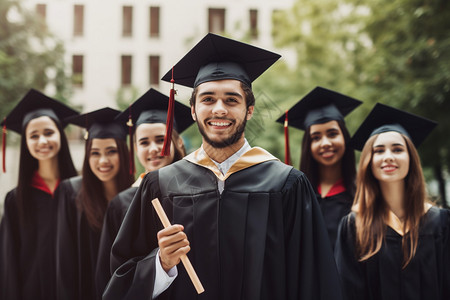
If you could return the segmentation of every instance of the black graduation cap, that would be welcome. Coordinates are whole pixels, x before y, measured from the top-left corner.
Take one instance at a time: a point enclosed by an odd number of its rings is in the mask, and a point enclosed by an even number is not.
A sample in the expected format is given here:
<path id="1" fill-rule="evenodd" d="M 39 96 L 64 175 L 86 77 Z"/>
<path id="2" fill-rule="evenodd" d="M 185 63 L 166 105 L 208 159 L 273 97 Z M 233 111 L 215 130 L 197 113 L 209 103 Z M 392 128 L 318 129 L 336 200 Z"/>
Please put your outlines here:
<path id="1" fill-rule="evenodd" d="M 292 107 L 288 111 L 289 125 L 302 130 L 305 130 L 312 125 L 325 123 L 334 120 L 344 120 L 344 117 L 362 103 L 361 101 L 328 89 L 318 86 L 311 91 Z M 277 122 L 284 124 L 285 120 L 285 116 L 284 114 L 277 119 Z"/>
<path id="2" fill-rule="evenodd" d="M 64 121 L 65 118 L 72 116 L 78 115 L 78 112 L 67 106 L 61 102 L 51 98 L 34 89 L 30 89 L 27 93 L 6 117 L 2 122 L 1 125 L 20 134 L 24 126 L 31 120 L 38 117 L 45 116 L 51 117 L 51 118 L 60 122 L 63 126 L 67 125 Z"/>
<path id="3" fill-rule="evenodd" d="M 169 97 L 152 88 L 143 95 L 117 116 L 116 120 L 125 124 L 131 119 L 133 126 L 136 126 L 145 123 L 161 123 L 166 124 L 167 112 Z M 174 129 L 179 133 L 183 132 L 186 129 L 194 122 L 191 116 L 191 111 L 189 107 L 175 100 L 174 115 Z"/>
<path id="4" fill-rule="evenodd" d="M 192 48 L 173 68 L 173 78 L 175 83 L 194 88 L 200 84 L 205 82 L 226 79 L 235 79 L 240 81 L 251 87 L 251 83 L 281 57 L 280 55 L 251 45 L 217 35 L 209 33 Z M 162 80 L 170 82 L 172 78 L 172 69 L 162 77 Z"/>
<path id="5" fill-rule="evenodd" d="M 1 124 L 3 126 L 2 141 L 2 152 L 3 172 L 6 173 L 6 133 L 8 128 L 20 134 L 28 122 L 33 119 L 43 116 L 47 116 L 56 121 L 59 121 L 63 127 L 67 124 L 63 121 L 66 117 L 78 115 L 78 112 L 72 109 L 61 102 L 51 98 L 34 89 L 30 89 L 27 93 L 4 119 Z"/>
<path id="6" fill-rule="evenodd" d="M 367 140 L 372 136 L 383 132 L 394 131 L 401 133 L 409 137 L 415 146 L 418 147 L 434 128 L 438 124 L 435 122 L 424 118 L 380 103 L 377 103 L 350 140 L 350 145 L 357 150 L 362 150 Z"/>
<path id="7" fill-rule="evenodd" d="M 104 108 L 66 119 L 67 122 L 74 124 L 87 129 L 87 134 L 86 139 L 90 139 L 99 138 L 99 139 L 114 138 L 118 139 L 125 140 L 127 135 L 126 125 L 116 121 L 115 119 L 121 111 L 119 111 L 108 107 Z"/>

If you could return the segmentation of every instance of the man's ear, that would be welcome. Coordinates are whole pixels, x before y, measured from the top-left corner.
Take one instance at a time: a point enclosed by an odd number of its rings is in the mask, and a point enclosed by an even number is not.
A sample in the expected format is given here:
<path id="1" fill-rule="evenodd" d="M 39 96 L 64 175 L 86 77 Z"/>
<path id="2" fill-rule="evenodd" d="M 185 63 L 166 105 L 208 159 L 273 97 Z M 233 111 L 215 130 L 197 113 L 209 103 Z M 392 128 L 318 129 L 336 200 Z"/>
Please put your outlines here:
<path id="1" fill-rule="evenodd" d="M 183 139 L 182 139 L 180 135 L 177 141 L 177 145 L 179 149 L 183 147 L 184 145 Z"/>
<path id="2" fill-rule="evenodd" d="M 194 105 L 192 105 L 191 108 L 191 115 L 193 120 L 196 121 L 197 121 L 196 118 Z"/>
<path id="3" fill-rule="evenodd" d="M 254 110 L 254 106 L 249 106 L 247 109 L 247 113 L 246 117 L 247 121 L 251 119 L 253 115 Z"/>

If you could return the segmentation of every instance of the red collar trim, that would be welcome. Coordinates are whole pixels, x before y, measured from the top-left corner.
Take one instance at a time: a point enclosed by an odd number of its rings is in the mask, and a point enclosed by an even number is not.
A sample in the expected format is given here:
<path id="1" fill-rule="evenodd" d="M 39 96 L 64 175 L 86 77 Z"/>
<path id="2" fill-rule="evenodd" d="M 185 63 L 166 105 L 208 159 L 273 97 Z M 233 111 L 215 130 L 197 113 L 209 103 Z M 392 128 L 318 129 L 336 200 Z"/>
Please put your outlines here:
<path id="1" fill-rule="evenodd" d="M 330 197 L 341 193 L 346 191 L 346 187 L 344 186 L 344 182 L 342 178 L 341 178 L 332 186 L 325 197 Z M 321 194 L 321 189 L 320 184 L 319 184 L 317 189 L 319 194 Z"/>
<path id="2" fill-rule="evenodd" d="M 35 171 L 32 178 L 31 185 L 32 187 L 40 190 L 52 196 L 54 191 L 51 191 L 50 189 L 42 178 L 39 174 L 38 171 Z M 55 189 L 59 185 L 60 181 L 60 179 L 59 178 L 56 186 Z"/>

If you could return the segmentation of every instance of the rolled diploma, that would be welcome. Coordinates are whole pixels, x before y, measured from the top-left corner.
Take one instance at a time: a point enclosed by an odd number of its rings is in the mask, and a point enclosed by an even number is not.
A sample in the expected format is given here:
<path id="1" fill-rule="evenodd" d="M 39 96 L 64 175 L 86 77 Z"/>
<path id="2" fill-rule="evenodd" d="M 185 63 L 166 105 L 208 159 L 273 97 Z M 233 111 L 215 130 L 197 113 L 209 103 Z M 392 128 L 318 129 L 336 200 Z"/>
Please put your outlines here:
<path id="1" fill-rule="evenodd" d="M 184 255 L 180 257 L 180 258 L 193 284 L 198 294 L 200 294 L 205 291 L 191 263 L 189 259 L 186 255 Z M 162 207 L 158 198 L 156 198 L 152 200 L 152 204 L 156 211 L 165 229 L 166 228 L 170 226 L 171 226 L 170 222 Z"/>

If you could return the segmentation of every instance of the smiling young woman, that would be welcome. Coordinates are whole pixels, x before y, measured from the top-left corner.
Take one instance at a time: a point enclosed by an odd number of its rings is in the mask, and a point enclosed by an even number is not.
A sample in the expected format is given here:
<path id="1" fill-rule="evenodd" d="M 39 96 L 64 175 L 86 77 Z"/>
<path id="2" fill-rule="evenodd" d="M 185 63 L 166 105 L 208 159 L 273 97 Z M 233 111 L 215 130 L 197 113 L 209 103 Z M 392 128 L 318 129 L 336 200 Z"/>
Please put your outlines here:
<path id="1" fill-rule="evenodd" d="M 59 200 L 58 215 L 57 242 L 57 294 L 59 299 L 96 299 L 95 274 L 101 230 L 106 209 L 109 201 L 121 191 L 129 187 L 133 180 L 129 167 L 128 150 L 126 142 L 127 132 L 125 126 L 113 121 L 119 112 L 109 108 L 105 108 L 67 120 L 71 123 L 87 128 L 87 138 L 82 172 L 82 176 L 71 178 L 62 182 L 58 190 L 57 196 Z"/>
<path id="2" fill-rule="evenodd" d="M 30 90 L 5 119 L 2 125 L 22 135 L 20 147 L 19 175 L 18 186 L 7 194 L 5 201 L 4 214 L 0 227 L 0 299 L 56 299 L 55 249 L 57 217 L 57 206 L 58 202 L 54 195 L 60 181 L 75 175 L 76 171 L 70 155 L 67 139 L 63 129 L 65 125 L 63 118 L 79 114 L 58 101 L 54 100 L 35 90 Z"/>
<path id="3" fill-rule="evenodd" d="M 336 261 L 347 299 L 435 299 L 440 300 L 449 299 L 450 293 L 450 211 L 430 205 L 427 197 L 426 187 L 419 156 L 416 148 L 435 127 L 436 123 L 388 106 L 377 104 L 352 138 L 351 143 L 356 150 L 362 150 L 357 177 L 357 189 L 352 213 L 343 218 L 340 224 L 335 253 Z"/>
<path id="4" fill-rule="evenodd" d="M 350 212 L 355 190 L 355 182 L 356 170 L 354 150 L 348 146 L 350 136 L 343 117 L 360 105 L 361 101 L 321 87 L 316 87 L 291 108 L 288 112 L 289 125 L 305 131 L 303 137 L 300 164 L 300 169 L 309 179 L 315 190 L 333 248 L 336 240 L 338 226 L 341 219 Z M 284 122 L 284 116 L 277 121 Z"/>

